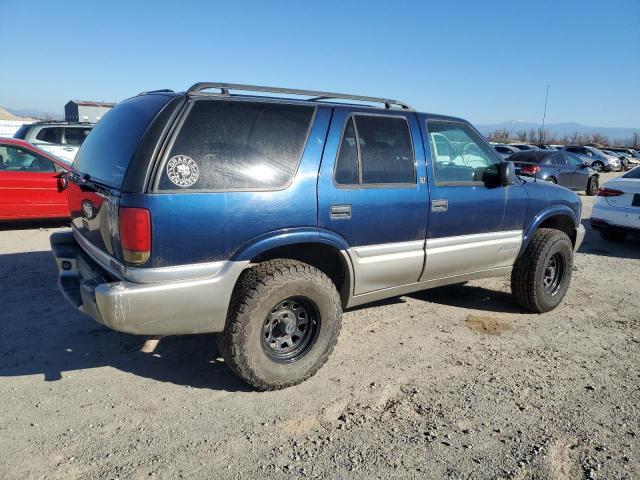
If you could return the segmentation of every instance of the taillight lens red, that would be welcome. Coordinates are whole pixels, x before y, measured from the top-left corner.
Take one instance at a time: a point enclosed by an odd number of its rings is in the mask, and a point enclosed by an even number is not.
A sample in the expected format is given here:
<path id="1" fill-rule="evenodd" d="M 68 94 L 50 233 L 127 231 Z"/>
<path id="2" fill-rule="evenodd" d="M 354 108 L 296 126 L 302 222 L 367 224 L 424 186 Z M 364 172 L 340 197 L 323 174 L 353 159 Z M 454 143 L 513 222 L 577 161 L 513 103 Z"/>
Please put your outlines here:
<path id="1" fill-rule="evenodd" d="M 600 187 L 596 194 L 598 196 L 608 197 L 615 196 L 619 196 L 624 194 L 624 192 L 620 190 L 604 187 Z"/>
<path id="2" fill-rule="evenodd" d="M 540 170 L 540 166 L 536 165 L 527 165 L 521 167 L 520 173 L 523 174 L 529 175 L 533 175 L 537 174 Z"/>
<path id="3" fill-rule="evenodd" d="M 150 258 L 151 244 L 151 222 L 149 210 L 142 208 L 120 207 L 119 212 L 119 226 L 120 238 L 125 262 L 131 264 L 141 264 L 146 262 Z"/>

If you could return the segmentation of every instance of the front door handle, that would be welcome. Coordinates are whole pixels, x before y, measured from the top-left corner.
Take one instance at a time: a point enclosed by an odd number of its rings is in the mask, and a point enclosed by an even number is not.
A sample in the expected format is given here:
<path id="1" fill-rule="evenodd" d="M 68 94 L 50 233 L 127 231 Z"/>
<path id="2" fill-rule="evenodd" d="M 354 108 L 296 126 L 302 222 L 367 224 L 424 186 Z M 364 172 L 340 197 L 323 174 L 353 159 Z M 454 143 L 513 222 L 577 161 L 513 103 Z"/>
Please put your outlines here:
<path id="1" fill-rule="evenodd" d="M 331 219 L 350 219 L 352 210 L 351 205 L 332 205 L 330 208 Z"/>
<path id="2" fill-rule="evenodd" d="M 434 199 L 431 203 L 431 211 L 434 212 L 444 212 L 448 211 L 448 199 Z"/>
<path id="3" fill-rule="evenodd" d="M 63 150 L 68 151 L 72 151 L 74 150 L 73 147 L 63 147 Z"/>

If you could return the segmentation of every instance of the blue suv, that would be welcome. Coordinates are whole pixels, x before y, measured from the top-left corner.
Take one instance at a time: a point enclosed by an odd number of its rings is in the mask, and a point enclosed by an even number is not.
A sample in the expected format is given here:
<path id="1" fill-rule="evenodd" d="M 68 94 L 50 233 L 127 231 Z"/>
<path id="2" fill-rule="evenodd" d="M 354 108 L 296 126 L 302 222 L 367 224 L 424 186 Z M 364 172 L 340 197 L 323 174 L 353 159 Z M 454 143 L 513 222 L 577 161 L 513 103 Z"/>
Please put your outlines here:
<path id="1" fill-rule="evenodd" d="M 403 102 L 387 99 L 300 90 L 216 83 L 198 83 L 182 94 L 166 90 L 147 92 L 120 103 L 97 124 L 80 149 L 68 179 L 72 230 L 51 236 L 52 249 L 58 263 L 60 288 L 71 304 L 109 328 L 134 334 L 161 335 L 218 332 L 219 349 L 230 368 L 254 387 L 267 391 L 294 385 L 312 376 L 326 361 L 337 341 L 343 309 L 428 288 L 510 273 L 515 302 L 533 312 L 547 312 L 561 303 L 570 283 L 574 253 L 584 237 L 580 200 L 571 190 L 515 176 L 513 163 L 504 161 L 467 121 L 447 116 L 419 113 Z"/>

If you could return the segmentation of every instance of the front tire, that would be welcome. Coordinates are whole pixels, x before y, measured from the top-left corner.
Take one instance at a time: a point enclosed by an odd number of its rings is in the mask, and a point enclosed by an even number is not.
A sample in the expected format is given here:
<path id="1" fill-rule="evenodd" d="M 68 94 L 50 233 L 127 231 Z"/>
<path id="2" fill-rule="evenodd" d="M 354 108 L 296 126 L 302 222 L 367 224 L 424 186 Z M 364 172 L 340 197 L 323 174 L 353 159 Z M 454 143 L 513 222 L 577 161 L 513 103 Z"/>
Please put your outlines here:
<path id="1" fill-rule="evenodd" d="M 514 300 L 523 308 L 532 312 L 541 313 L 549 311 L 557 307 L 561 302 L 565 295 L 570 283 L 573 266 L 573 247 L 570 239 L 566 233 L 554 229 L 540 228 L 535 233 L 526 250 L 516 262 L 511 275 L 511 287 Z"/>
<path id="2" fill-rule="evenodd" d="M 246 382 L 260 390 L 275 390 L 298 384 L 314 375 L 326 361 L 336 345 L 341 326 L 342 309 L 339 295 L 334 284 L 323 272 L 305 263 L 286 259 L 278 259 L 264 262 L 245 271 L 242 275 L 234 292 L 224 332 L 218 335 L 219 350 L 229 367 Z"/>
<path id="3" fill-rule="evenodd" d="M 586 195 L 590 196 L 594 196 L 597 192 L 599 188 L 599 181 L 597 176 L 593 176 L 589 178 L 587 185 L 586 191 Z"/>
<path id="4" fill-rule="evenodd" d="M 603 172 L 604 170 L 604 165 L 602 162 L 598 161 L 597 161 L 592 164 L 591 168 L 598 172 Z"/>

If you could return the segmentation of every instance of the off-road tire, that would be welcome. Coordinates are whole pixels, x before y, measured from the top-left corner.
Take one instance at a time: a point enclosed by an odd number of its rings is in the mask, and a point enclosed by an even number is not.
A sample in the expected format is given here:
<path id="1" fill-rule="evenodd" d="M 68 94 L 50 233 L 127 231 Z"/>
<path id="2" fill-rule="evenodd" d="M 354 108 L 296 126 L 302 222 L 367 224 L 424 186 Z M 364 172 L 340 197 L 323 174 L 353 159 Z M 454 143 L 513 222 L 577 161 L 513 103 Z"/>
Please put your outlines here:
<path id="1" fill-rule="evenodd" d="M 339 294 L 332 280 L 320 270 L 303 262 L 286 259 L 277 259 L 263 262 L 243 272 L 233 293 L 224 331 L 218 335 L 218 348 L 228 366 L 240 377 L 255 388 L 261 390 L 275 390 L 299 384 L 314 375 L 327 360 L 336 345 L 341 326 L 342 308 Z M 303 356 L 290 363 L 279 363 L 268 357 L 261 342 L 264 321 L 276 304 L 292 296 L 303 296 L 315 303 L 320 320 L 316 339 Z"/>
<path id="2" fill-rule="evenodd" d="M 586 191 L 585 190 L 586 195 L 590 196 L 594 196 L 597 192 L 599 187 L 599 181 L 597 176 L 591 176 L 588 181 Z"/>
<path id="3" fill-rule="evenodd" d="M 617 242 L 625 240 L 627 234 L 623 232 L 604 230 L 605 231 L 600 231 L 600 234 L 603 239 L 609 241 L 617 241 Z"/>
<path id="4" fill-rule="evenodd" d="M 571 241 L 567 234 L 559 230 L 544 228 L 540 228 L 535 233 L 525 252 L 519 257 L 514 266 L 511 276 L 511 290 L 515 302 L 523 308 L 532 312 L 541 313 L 549 311 L 557 307 L 564 297 L 569 286 L 573 267 L 573 249 Z M 556 292 L 551 295 L 545 292 L 543 280 L 546 267 L 551 257 L 559 252 L 564 258 L 564 273 Z"/>

